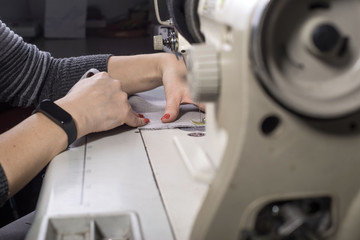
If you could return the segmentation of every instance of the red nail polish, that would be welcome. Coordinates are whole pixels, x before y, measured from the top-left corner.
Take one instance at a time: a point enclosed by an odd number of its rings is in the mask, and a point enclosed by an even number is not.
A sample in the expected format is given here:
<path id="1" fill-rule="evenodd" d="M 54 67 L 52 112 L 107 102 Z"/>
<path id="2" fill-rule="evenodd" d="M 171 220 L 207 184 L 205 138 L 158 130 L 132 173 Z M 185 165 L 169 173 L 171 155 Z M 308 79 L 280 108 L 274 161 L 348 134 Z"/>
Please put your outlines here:
<path id="1" fill-rule="evenodd" d="M 166 119 L 166 120 L 170 118 L 170 114 L 166 114 L 161 118 L 162 120 Z"/>
<path id="2" fill-rule="evenodd" d="M 143 114 L 139 114 L 137 115 L 141 118 L 144 118 L 144 115 Z"/>
<path id="3" fill-rule="evenodd" d="M 149 123 L 151 121 L 147 118 L 144 119 L 146 123 Z"/>

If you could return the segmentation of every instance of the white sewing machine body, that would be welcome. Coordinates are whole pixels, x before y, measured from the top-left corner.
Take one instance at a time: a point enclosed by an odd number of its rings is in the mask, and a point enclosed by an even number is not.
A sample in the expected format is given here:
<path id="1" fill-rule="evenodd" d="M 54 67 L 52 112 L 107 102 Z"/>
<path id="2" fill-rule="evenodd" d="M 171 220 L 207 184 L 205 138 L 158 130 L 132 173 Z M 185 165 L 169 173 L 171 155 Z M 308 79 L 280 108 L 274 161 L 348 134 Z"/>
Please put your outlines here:
<path id="1" fill-rule="evenodd" d="M 185 129 L 139 130 L 123 126 L 108 132 L 90 135 L 76 142 L 72 147 L 55 158 L 49 165 L 44 181 L 34 223 L 27 239 L 176 239 L 189 239 L 192 223 L 208 188 L 205 184 L 195 181 L 188 172 L 173 141 L 173 137 L 196 138 L 194 141 L 201 144 L 202 138 L 192 137 L 187 134 L 194 133 L 199 133 L 199 129 Z M 163 88 L 158 88 L 142 95 L 157 99 L 164 98 Z"/>
<path id="2" fill-rule="evenodd" d="M 360 2 L 355 0 L 302 1 L 236 0 L 223 1 L 200 0 L 197 6 L 201 29 L 207 43 L 195 44 L 188 51 L 189 79 L 194 96 L 207 101 L 206 136 L 202 138 L 189 137 L 186 131 L 177 129 L 153 131 L 142 131 L 122 129 L 88 137 L 87 143 L 63 153 L 51 163 L 42 192 L 35 223 L 28 238 L 47 239 L 63 229 L 72 229 L 62 225 L 61 218 L 84 219 L 86 234 L 110 238 L 101 228 L 104 216 L 115 218 L 125 228 L 116 236 L 132 239 L 282 239 L 299 239 L 356 240 L 360 234 L 357 224 L 360 219 L 360 170 L 359 96 L 359 34 L 357 30 L 359 19 Z M 332 37 L 333 41 L 328 45 L 322 41 Z"/>

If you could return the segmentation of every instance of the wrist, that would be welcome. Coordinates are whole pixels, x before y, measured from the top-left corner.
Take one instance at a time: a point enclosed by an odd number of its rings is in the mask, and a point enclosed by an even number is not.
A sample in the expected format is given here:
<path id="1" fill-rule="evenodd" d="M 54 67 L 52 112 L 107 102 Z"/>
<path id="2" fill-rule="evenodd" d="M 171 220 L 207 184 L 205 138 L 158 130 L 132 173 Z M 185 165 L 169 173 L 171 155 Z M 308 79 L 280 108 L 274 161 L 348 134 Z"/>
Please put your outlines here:
<path id="1" fill-rule="evenodd" d="M 72 144 L 77 138 L 77 129 L 74 121 L 71 115 L 65 110 L 56 104 L 52 101 L 48 99 L 45 99 L 39 104 L 33 112 L 33 114 L 40 112 L 52 121 L 62 129 L 66 134 L 68 138 L 68 146 Z"/>
<path id="2" fill-rule="evenodd" d="M 55 138 L 56 140 L 56 144 L 51 144 L 51 147 L 46 148 L 47 154 L 52 157 L 56 156 L 57 154 L 67 148 L 68 144 L 68 138 L 66 133 L 56 124 L 41 112 L 36 112 L 38 113 L 33 114 L 30 117 L 31 121 L 35 121 L 37 123 L 41 126 L 42 131 L 45 131 L 47 136 L 47 140 L 45 141 L 52 141 L 49 139 Z M 49 137 L 52 136 L 54 137 Z"/>
<path id="3" fill-rule="evenodd" d="M 121 85 L 123 91 L 130 95 L 135 93 L 149 90 L 158 87 L 162 85 L 162 76 L 163 65 L 166 64 L 166 60 L 167 56 L 163 53 L 156 53 L 152 54 L 144 54 L 128 56 L 113 56 L 109 58 L 108 63 L 108 72 L 111 77 L 120 81 Z"/>
<path id="4" fill-rule="evenodd" d="M 177 62 L 176 56 L 174 54 L 170 53 L 159 53 L 158 56 L 158 68 L 160 72 L 160 78 L 166 70 L 173 65 L 173 61 L 176 60 Z"/>
<path id="5" fill-rule="evenodd" d="M 77 139 L 87 134 L 84 129 L 85 123 L 86 122 L 83 116 L 80 112 L 80 108 L 79 110 L 77 106 L 70 101 L 67 100 L 66 97 L 65 97 L 55 101 L 56 104 L 67 112 L 71 115 L 76 127 L 77 131 Z"/>
<path id="6" fill-rule="evenodd" d="M 187 78 L 187 71 L 183 57 L 177 57 L 175 54 L 171 53 L 161 53 L 159 63 L 160 76 L 162 80 L 162 85 L 166 85 L 170 83 L 174 78 L 185 79 Z M 164 76 L 168 76 L 166 77 L 164 79 Z M 167 81 L 167 79 L 169 80 L 171 81 Z"/>

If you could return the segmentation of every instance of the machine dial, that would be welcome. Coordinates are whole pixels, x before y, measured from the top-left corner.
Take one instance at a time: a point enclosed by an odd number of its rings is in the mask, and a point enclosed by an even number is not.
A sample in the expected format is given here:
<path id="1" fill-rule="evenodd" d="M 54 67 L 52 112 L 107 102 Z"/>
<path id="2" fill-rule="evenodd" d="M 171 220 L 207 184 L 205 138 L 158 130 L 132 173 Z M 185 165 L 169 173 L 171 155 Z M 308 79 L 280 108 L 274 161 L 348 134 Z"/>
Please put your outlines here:
<path id="1" fill-rule="evenodd" d="M 220 86 L 220 70 L 219 65 L 218 54 L 216 48 L 212 46 L 203 44 L 199 44 L 197 45 L 193 45 L 189 52 L 187 57 L 188 74 L 189 84 L 191 96 L 195 102 L 209 102 L 214 101 L 218 98 Z"/>
<path id="2" fill-rule="evenodd" d="M 360 111 L 360 34 L 358 30 L 358 12 L 360 8 L 360 2 L 348 0 L 306 1 L 289 0 L 287 1 L 262 1 L 254 15 L 251 48 L 252 65 L 257 77 L 268 94 L 284 107 L 289 110 L 303 116 L 318 119 L 333 119 L 345 117 Z"/>

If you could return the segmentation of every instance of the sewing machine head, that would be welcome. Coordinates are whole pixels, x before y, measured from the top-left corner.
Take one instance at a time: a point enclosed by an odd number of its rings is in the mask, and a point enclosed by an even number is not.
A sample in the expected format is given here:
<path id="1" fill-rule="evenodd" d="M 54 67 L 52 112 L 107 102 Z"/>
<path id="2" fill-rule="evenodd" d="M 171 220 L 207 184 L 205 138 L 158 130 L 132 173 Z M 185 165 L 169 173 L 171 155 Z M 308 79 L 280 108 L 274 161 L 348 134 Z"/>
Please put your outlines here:
<path id="1" fill-rule="evenodd" d="M 174 31 L 183 33 L 192 45 L 187 51 L 187 61 L 191 91 L 195 100 L 207 102 L 207 129 L 208 145 L 202 147 L 213 163 L 216 169 L 212 177 L 207 178 L 210 185 L 209 191 L 196 220 L 192 234 L 192 239 L 350 239 L 358 239 L 360 231 L 356 224 L 360 220 L 359 169 L 359 130 L 360 88 L 359 67 L 360 41 L 359 20 L 360 1 L 350 0 L 309 0 L 305 1 L 291 0 L 231 0 L 227 1 L 205 0 L 185 0 L 169 6 L 186 9 L 184 16 L 172 11 Z"/>

